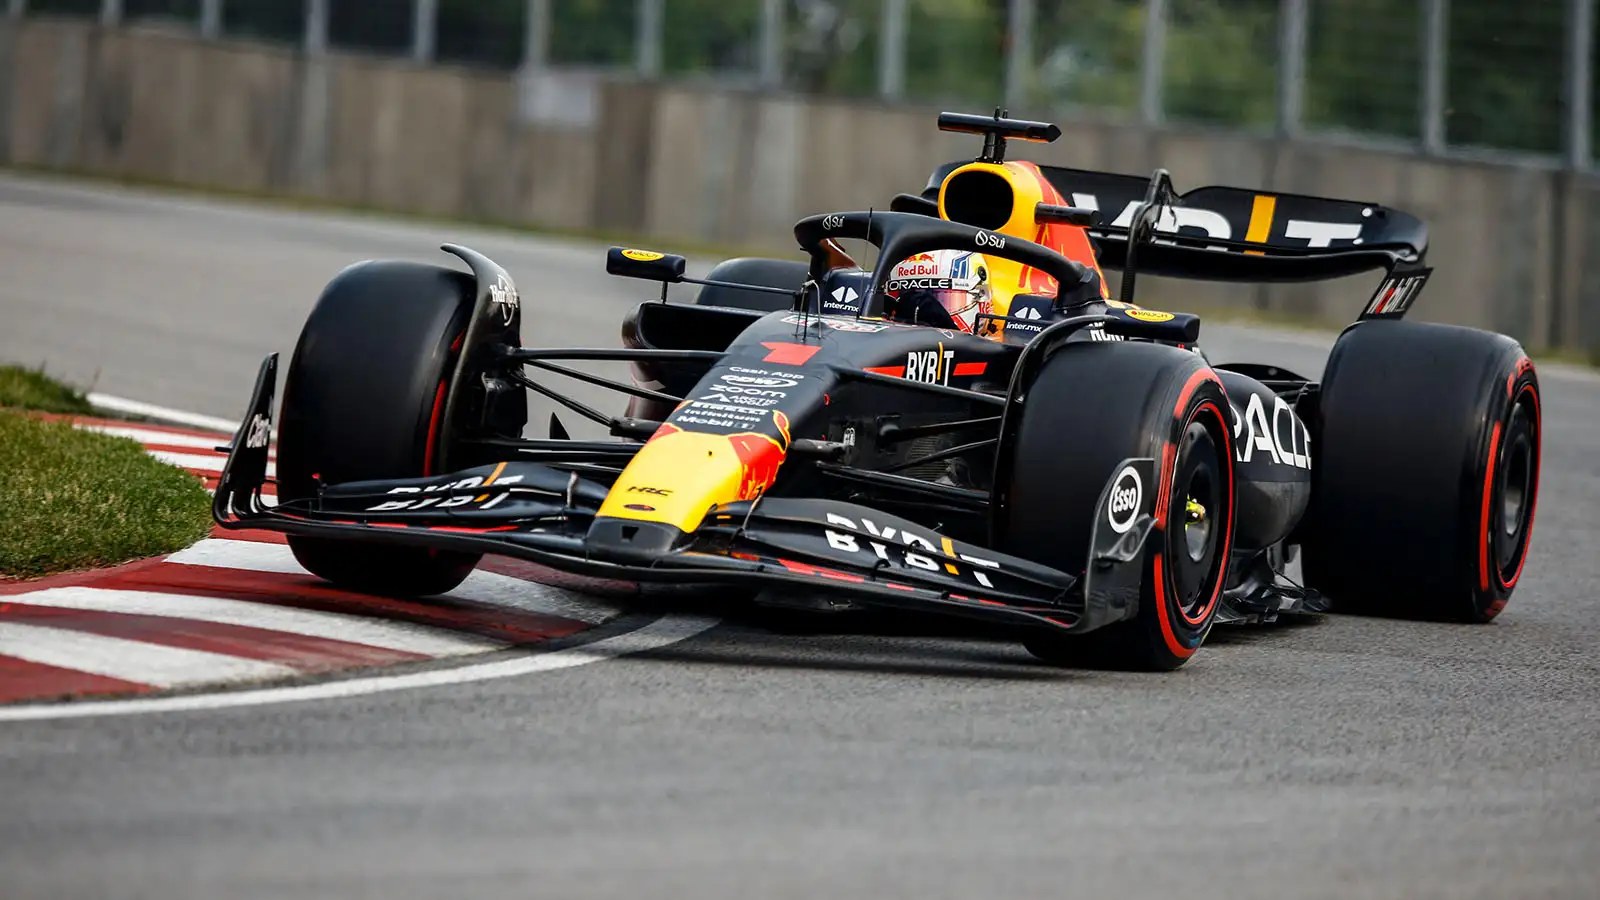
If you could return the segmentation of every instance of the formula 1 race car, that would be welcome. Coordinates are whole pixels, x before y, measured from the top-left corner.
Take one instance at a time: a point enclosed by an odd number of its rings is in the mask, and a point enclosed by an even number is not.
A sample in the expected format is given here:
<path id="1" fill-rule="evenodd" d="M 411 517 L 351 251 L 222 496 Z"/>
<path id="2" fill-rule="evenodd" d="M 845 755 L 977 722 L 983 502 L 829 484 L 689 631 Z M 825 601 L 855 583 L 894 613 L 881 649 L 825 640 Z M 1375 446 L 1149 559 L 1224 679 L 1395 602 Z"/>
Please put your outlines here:
<path id="1" fill-rule="evenodd" d="M 613 247 L 608 272 L 662 285 L 624 321 L 622 348 L 560 349 L 523 346 L 522 295 L 505 269 L 470 248 L 445 244 L 471 271 L 394 260 L 358 263 L 332 279 L 309 316 L 287 369 L 277 436 L 277 504 L 263 503 L 278 361 L 267 357 L 214 498 L 221 526 L 283 531 L 298 560 L 314 574 L 354 590 L 415 597 L 447 592 L 488 553 L 520 558 L 572 573 L 630 581 L 746 586 L 756 601 L 819 608 L 887 608 L 971 617 L 1052 662 L 1170 671 L 1191 658 L 1215 624 L 1337 608 L 1481 623 L 1495 617 L 1515 589 L 1528 549 L 1540 467 L 1540 389 L 1531 361 L 1514 339 L 1480 330 L 1402 320 L 1425 282 L 1426 226 L 1410 215 L 1374 204 L 1216 187 L 1176 194 L 1165 171 L 1149 179 L 1006 161 L 1007 140 L 1054 141 L 1056 126 L 995 116 L 941 115 L 940 128 L 984 136 L 980 158 L 940 168 L 923 194 L 902 194 L 885 210 L 813 214 L 793 227 L 806 261 L 730 259 L 696 280 L 681 256 Z M 1259 363 L 1212 364 L 1198 345 L 1198 316 L 1143 308 L 1132 301 L 1138 273 L 1239 281 L 1311 280 L 1378 269 L 1388 274 L 1363 312 L 1337 339 L 1320 382 Z M 526 438 L 529 389 L 604 427 L 612 439 L 575 440 L 554 415 L 546 438 Z M 532 378 L 530 370 L 577 379 L 631 398 L 614 416 Z M 627 382 L 572 367 L 570 361 L 628 362 Z M 868 272 L 844 250 L 844 239 L 870 243 L 880 263 Z M 695 303 L 668 302 L 669 284 L 700 285 Z M 1120 297 L 1113 300 L 1101 267 L 1121 269 Z M 1300 553 L 1305 585 L 1285 574 Z"/>

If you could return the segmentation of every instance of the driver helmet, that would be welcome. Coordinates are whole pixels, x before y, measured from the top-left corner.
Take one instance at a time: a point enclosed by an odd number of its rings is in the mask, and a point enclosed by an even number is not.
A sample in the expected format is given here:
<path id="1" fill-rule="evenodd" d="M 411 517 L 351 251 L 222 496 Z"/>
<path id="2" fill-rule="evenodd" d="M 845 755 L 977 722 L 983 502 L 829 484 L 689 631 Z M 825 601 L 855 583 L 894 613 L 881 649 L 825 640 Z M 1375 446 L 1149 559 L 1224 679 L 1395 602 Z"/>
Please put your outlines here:
<path id="1" fill-rule="evenodd" d="M 884 286 L 885 293 L 890 299 L 894 318 L 903 321 L 973 332 L 978 328 L 978 315 L 992 313 L 992 294 L 988 279 L 988 268 L 985 258 L 976 252 L 957 250 L 939 250 L 914 255 L 894 265 Z"/>

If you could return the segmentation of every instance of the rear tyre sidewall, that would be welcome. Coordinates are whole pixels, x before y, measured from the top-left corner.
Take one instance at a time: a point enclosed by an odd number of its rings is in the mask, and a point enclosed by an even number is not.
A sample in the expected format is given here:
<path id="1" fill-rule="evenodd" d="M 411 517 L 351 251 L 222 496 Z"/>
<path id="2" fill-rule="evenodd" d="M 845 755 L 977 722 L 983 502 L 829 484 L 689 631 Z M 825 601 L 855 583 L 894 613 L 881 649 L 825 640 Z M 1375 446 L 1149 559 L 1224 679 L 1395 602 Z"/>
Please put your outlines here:
<path id="1" fill-rule="evenodd" d="M 278 489 L 280 502 L 312 498 L 319 478 L 323 485 L 356 480 L 422 477 L 435 474 L 445 435 L 442 420 L 444 400 L 476 294 L 472 276 L 440 267 L 398 262 L 369 262 L 348 268 L 331 282 L 308 317 L 286 373 L 278 441 Z M 300 564 L 316 575 L 348 589 L 390 596 L 426 596 L 448 592 L 460 584 L 478 564 L 481 554 L 364 543 L 360 541 L 290 535 L 287 542 Z"/>
<path id="2" fill-rule="evenodd" d="M 1427 323 L 1367 322 L 1346 331 L 1330 356 L 1319 405 L 1311 505 L 1304 530 L 1304 565 L 1307 584 L 1328 595 L 1337 611 L 1469 623 L 1491 622 L 1505 608 L 1521 576 L 1531 542 L 1542 454 L 1542 401 L 1537 374 L 1523 349 L 1509 337 L 1479 330 Z"/>
<path id="3" fill-rule="evenodd" d="M 1084 572 L 1098 497 L 1120 461 L 1133 456 L 1157 460 L 1157 527 L 1147 539 L 1139 610 L 1134 617 L 1081 635 L 1042 632 L 1023 641 L 1033 654 L 1055 664 L 1167 672 L 1185 664 L 1209 635 L 1226 578 L 1234 531 L 1234 479 L 1231 422 L 1226 394 L 1215 373 L 1195 354 L 1157 344 L 1073 342 L 1058 350 L 1041 368 L 1027 394 L 1012 453 L 1003 527 L 997 531 L 999 549 L 1077 575 Z M 1189 556 L 1185 514 L 1190 487 L 1200 488 L 1209 499 L 1198 561 Z"/>

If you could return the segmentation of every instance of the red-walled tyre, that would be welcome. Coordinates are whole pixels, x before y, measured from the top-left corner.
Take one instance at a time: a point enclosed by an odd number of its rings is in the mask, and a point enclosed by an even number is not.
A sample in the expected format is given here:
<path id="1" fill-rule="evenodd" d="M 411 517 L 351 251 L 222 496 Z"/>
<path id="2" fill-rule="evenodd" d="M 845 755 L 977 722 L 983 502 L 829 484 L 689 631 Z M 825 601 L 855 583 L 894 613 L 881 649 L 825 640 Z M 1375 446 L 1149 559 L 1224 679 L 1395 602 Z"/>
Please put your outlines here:
<path id="1" fill-rule="evenodd" d="M 1156 527 L 1147 540 L 1144 580 L 1136 617 L 1076 636 L 1044 631 L 1024 643 L 1035 656 L 1056 664 L 1167 672 L 1185 664 L 1209 635 L 1228 574 L 1233 539 L 1235 482 L 1229 405 L 1221 382 L 1200 356 L 1170 346 L 1137 342 L 1072 342 L 1059 349 L 1041 366 L 1027 392 L 1006 477 L 1003 519 L 997 529 L 998 549 L 1074 574 L 1085 570 L 1099 496 L 1121 460 L 1138 456 L 1158 460 Z"/>
<path id="2" fill-rule="evenodd" d="M 1348 328 L 1335 345 L 1325 371 L 1314 432 L 1312 502 L 1301 530 L 1307 583 L 1329 597 L 1338 611 L 1478 623 L 1490 621 L 1505 608 L 1522 574 L 1530 545 L 1540 474 L 1542 427 L 1540 386 L 1532 363 L 1518 342 L 1503 335 L 1462 327 L 1398 321 L 1367 321 Z"/>
<path id="3" fill-rule="evenodd" d="M 441 267 L 399 261 L 366 262 L 344 270 L 329 283 L 306 321 L 286 374 L 278 437 L 277 478 L 279 502 L 314 497 L 316 475 L 324 484 L 373 479 L 408 478 L 432 475 L 443 435 L 440 426 L 446 389 L 475 298 L 473 276 Z M 353 540 L 290 536 L 287 540 L 297 560 L 315 575 L 351 590 L 390 596 L 427 596 L 451 591 L 469 575 L 482 555 L 365 543 Z"/>

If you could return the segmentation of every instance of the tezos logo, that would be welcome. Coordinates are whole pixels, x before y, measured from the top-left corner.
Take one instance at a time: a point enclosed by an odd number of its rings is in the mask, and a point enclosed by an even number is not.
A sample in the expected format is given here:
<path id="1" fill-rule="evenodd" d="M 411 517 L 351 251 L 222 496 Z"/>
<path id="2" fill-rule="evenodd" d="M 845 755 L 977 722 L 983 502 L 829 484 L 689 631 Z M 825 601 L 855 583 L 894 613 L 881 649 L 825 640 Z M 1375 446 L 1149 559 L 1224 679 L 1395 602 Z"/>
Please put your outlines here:
<path id="1" fill-rule="evenodd" d="M 266 447 L 269 441 L 271 424 L 269 419 L 262 415 L 257 414 L 252 417 L 246 437 L 245 446 L 250 449 L 257 449 Z"/>
<path id="2" fill-rule="evenodd" d="M 988 247 L 998 249 L 1003 249 L 1006 245 L 1006 238 L 1000 235 L 984 231 L 979 231 L 975 237 L 975 243 L 981 247 Z"/>
<path id="3" fill-rule="evenodd" d="M 1126 533 L 1133 525 L 1142 504 L 1142 480 L 1137 470 L 1132 465 L 1121 470 L 1113 483 L 1109 499 L 1108 514 L 1108 524 L 1112 531 L 1119 534 Z"/>
<path id="4" fill-rule="evenodd" d="M 504 325 L 509 326 L 519 307 L 519 294 L 514 284 L 503 272 L 497 276 L 497 284 L 489 286 L 490 303 L 501 309 Z"/>
<path id="5" fill-rule="evenodd" d="M 822 223 L 823 230 L 832 231 L 837 230 L 843 227 L 845 223 L 844 216 L 837 214 L 829 214 L 823 218 Z"/>

